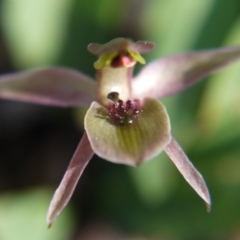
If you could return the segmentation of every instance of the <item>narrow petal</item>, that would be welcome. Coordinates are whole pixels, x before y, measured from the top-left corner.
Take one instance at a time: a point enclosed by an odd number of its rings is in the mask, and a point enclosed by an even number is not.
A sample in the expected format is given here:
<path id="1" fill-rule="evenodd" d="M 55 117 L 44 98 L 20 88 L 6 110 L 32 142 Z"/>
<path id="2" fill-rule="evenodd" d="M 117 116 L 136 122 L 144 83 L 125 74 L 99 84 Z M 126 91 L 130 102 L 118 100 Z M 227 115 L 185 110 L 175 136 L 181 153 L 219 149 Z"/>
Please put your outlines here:
<path id="1" fill-rule="evenodd" d="M 91 147 L 87 136 L 85 132 L 75 152 L 66 172 L 59 186 L 55 192 L 51 202 L 48 210 L 47 219 L 48 227 L 52 227 L 51 226 L 54 221 L 62 211 L 69 201 L 72 195 L 77 183 L 85 168 L 88 163 L 92 157 L 93 155 L 93 151 Z"/>
<path id="2" fill-rule="evenodd" d="M 129 125 L 128 122 L 129 118 L 123 120 L 122 124 L 116 124 L 109 119 L 107 109 L 98 103 L 97 102 L 93 102 L 85 117 L 85 128 L 91 145 L 95 153 L 101 157 L 111 162 L 124 164 L 134 166 L 138 165 L 143 162 L 150 159 L 161 152 L 169 142 L 171 138 L 170 133 L 170 125 L 168 116 L 164 107 L 157 99 L 145 98 L 142 107 L 142 111 L 137 118 Z"/>
<path id="3" fill-rule="evenodd" d="M 215 71 L 233 62 L 240 58 L 240 45 L 235 47 L 221 48 L 213 50 L 194 52 L 183 54 L 175 55 L 163 58 L 152 62 L 145 66 L 139 74 L 135 78 L 133 82 L 133 96 L 139 98 L 143 98 L 147 96 L 152 97 L 161 98 L 178 92 L 188 87 Z"/>
<path id="4" fill-rule="evenodd" d="M 204 180 L 200 173 L 197 170 L 190 161 L 181 148 L 174 138 L 173 139 L 173 136 L 171 141 L 164 150 L 176 166 L 185 179 L 197 193 L 204 201 L 205 201 L 208 212 L 210 210 L 211 202 L 210 195 L 208 189 Z"/>
<path id="5" fill-rule="evenodd" d="M 30 103 L 34 103 L 46 105 L 66 107 L 75 106 L 86 105 L 90 105 L 91 102 L 96 99 L 96 83 L 89 77 L 77 71 L 65 68 L 54 67 L 50 68 L 47 68 L 31 70 L 18 73 L 8 74 L 0 76 L 0 97 L 5 99 L 21 101 Z"/>

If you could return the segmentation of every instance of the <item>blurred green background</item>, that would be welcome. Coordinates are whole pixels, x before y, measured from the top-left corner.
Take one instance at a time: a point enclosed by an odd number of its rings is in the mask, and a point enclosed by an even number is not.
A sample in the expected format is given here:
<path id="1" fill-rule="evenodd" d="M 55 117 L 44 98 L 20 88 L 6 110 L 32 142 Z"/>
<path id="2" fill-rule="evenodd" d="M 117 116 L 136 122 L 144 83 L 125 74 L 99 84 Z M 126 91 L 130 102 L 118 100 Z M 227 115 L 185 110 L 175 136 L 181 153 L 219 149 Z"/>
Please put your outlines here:
<path id="1" fill-rule="evenodd" d="M 71 240 L 94 239 L 114 239 L 215 240 L 240 240 L 240 93 L 240 62 L 232 65 L 185 91 L 162 100 L 171 116 L 172 132 L 198 170 L 203 174 L 211 192 L 213 205 L 211 213 L 207 213 L 203 202 L 184 180 L 164 153 L 137 168 L 111 164 L 95 156 L 87 167 L 69 205 L 50 230 L 46 228 L 45 215 L 54 190 L 60 181 L 83 132 L 82 121 L 85 109 L 62 109 L 0 100 L 0 240 Z M 104 43 L 116 37 L 128 37 L 134 40 L 148 40 L 156 43 L 156 49 L 145 57 L 147 61 L 166 55 L 180 52 L 240 44 L 240 0 L 204 0 L 200 1 L 186 0 L 93 0 L 89 1 L 77 0 L 23 0 L 19 1 L 7 0 L 0 0 L 0 73 L 13 72 L 38 66 L 60 65 L 78 69 L 94 77 L 93 63 L 96 58 L 87 52 L 86 46 L 92 42 Z"/>

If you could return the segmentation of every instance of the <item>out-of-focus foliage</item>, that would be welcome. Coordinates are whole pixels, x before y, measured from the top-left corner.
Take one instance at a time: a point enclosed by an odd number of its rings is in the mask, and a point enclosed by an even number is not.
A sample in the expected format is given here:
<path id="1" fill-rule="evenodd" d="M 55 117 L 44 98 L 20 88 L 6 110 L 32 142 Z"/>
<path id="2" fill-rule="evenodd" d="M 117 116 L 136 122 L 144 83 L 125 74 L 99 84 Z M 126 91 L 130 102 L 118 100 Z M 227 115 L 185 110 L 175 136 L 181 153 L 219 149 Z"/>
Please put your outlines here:
<path id="1" fill-rule="evenodd" d="M 35 189 L 22 191 L 14 191 L 6 193 L 1 195 L 0 200 L 0 239 L 5 240 L 24 240 L 28 239 L 41 240 L 63 240 L 69 238 L 74 225 L 74 219 L 68 208 L 64 215 L 64 217 L 60 219 L 58 223 L 56 223 L 55 228 L 51 231 L 46 228 L 45 219 L 45 211 L 48 206 L 50 200 L 52 192 L 48 189 L 44 188 L 40 189 L 36 188 Z"/>
<path id="2" fill-rule="evenodd" d="M 158 57 L 159 53 L 164 54 L 172 54 L 180 51 L 182 52 L 193 48 L 199 36 L 200 32 L 207 20 L 209 16 L 214 5 L 215 0 L 203 1 L 199 1 L 195 2 L 190 0 L 174 1 L 170 1 L 164 0 L 162 1 L 152 1 L 152 4 L 146 5 L 146 10 L 143 14 L 143 18 L 141 20 L 142 27 L 151 40 L 159 43 L 157 49 L 154 53 L 154 57 Z M 153 26 L 155 27 L 148 27 Z"/>
<path id="3" fill-rule="evenodd" d="M 66 231 L 76 224 L 74 239 L 94 222 L 94 226 L 101 221 L 118 231 L 149 238 L 182 240 L 193 239 L 227 239 L 234 240 L 239 239 L 240 175 L 240 100 L 239 96 L 240 64 L 236 63 L 186 91 L 163 100 L 171 119 L 173 134 L 185 150 L 192 161 L 204 176 L 209 186 L 212 197 L 213 207 L 211 213 L 206 213 L 203 203 L 182 178 L 167 157 L 163 154 L 137 168 L 114 165 L 96 158 L 91 161 L 80 182 L 78 189 L 71 202 L 79 221 L 69 222 L 69 214 L 61 216 L 58 221 L 67 221 Z M 172 54 L 178 52 L 240 44 L 240 2 L 235 0 L 180 1 L 170 0 L 127 0 L 123 1 L 101 0 L 83 1 L 79 0 L 61 1 L 24 0 L 20 1 L 2 0 L 0 4 L 1 31 L 5 44 L 0 47 L 6 49 L 13 62 L 12 66 L 17 70 L 39 65 L 56 64 L 76 68 L 94 76 L 93 62 L 96 58 L 86 51 L 87 44 L 91 42 L 103 43 L 120 36 L 136 39 L 144 39 L 156 42 L 156 50 L 146 56 L 148 61 L 166 54 Z M 12 180 L 15 174 L 22 175 L 13 168 L 17 163 L 19 172 L 28 172 L 29 162 L 34 162 L 36 154 L 41 156 L 37 158 L 46 167 L 41 169 L 49 168 L 52 175 L 44 174 L 42 179 L 34 167 L 38 181 L 31 175 L 24 175 L 26 187 L 28 181 L 31 187 L 36 187 L 35 183 L 50 184 L 57 186 L 76 146 L 82 127 L 82 122 L 77 130 L 76 118 L 80 123 L 83 115 L 76 110 L 72 113 L 68 110 L 61 110 L 39 107 L 29 107 L 29 114 L 17 121 L 17 115 L 12 115 L 18 105 L 0 102 L 0 158 L 2 163 L 1 180 L 7 182 L 1 189 L 0 202 L 4 201 L 4 189 L 21 188 L 17 182 Z M 31 222 L 35 215 L 21 214 L 29 206 L 21 205 L 22 197 L 16 195 L 15 201 L 9 201 L 9 209 L 14 210 L 13 217 L 4 218 L 7 224 L 15 221 L 14 214 L 22 218 L 23 223 Z M 36 215 L 46 213 L 45 200 L 32 198 L 31 204 L 36 204 Z M 1 146 L 6 143 L 15 153 L 7 154 Z M 18 231 L 19 236 L 25 236 L 24 227 Z M 56 223 L 51 231 L 61 232 Z M 35 231 L 43 229 L 40 222 Z M 49 239 L 45 234 L 42 239 Z M 26 109 L 28 104 L 22 104 Z M 32 142 L 30 150 L 28 143 Z"/>
<path id="4" fill-rule="evenodd" d="M 3 27 L 6 34 L 6 39 L 9 45 L 10 53 L 14 56 L 13 58 L 17 66 L 25 68 L 31 66 L 38 66 L 42 64 L 50 64 L 55 61 L 63 44 L 66 39 L 67 29 L 67 19 L 69 18 L 70 10 L 72 3 L 71 1 L 63 0 L 54 0 L 50 1 L 46 0 L 38 1 L 24 0 L 22 1 L 3 1 L 1 8 L 3 16 Z"/>
<path id="5" fill-rule="evenodd" d="M 239 137 L 240 135 L 239 121 L 240 117 L 240 96 L 239 92 L 240 86 L 240 63 L 238 62 L 231 66 L 212 77 L 212 81 L 208 85 L 204 94 L 201 102 L 201 106 L 199 112 L 199 121 L 202 128 L 208 138 L 212 140 L 214 138 L 217 140 L 213 142 L 219 142 L 226 141 L 233 138 Z M 226 45 L 233 45 L 240 44 L 240 15 L 236 22 L 231 26 L 229 34 L 225 41 Z"/>

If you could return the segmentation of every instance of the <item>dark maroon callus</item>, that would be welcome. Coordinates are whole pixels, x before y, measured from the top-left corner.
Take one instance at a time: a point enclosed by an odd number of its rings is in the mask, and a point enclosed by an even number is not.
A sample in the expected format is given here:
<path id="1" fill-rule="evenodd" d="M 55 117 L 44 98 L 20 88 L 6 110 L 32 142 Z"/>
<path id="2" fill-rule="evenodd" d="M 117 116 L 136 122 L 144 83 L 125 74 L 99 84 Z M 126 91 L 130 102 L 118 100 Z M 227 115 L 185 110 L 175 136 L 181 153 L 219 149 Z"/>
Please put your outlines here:
<path id="1" fill-rule="evenodd" d="M 137 99 L 132 100 L 128 100 L 125 102 L 124 102 L 118 98 L 119 96 L 120 95 L 116 92 L 112 92 L 108 94 L 108 98 L 114 102 L 113 104 L 109 104 L 108 109 L 108 114 L 111 120 L 113 120 L 114 123 L 122 125 L 131 124 L 132 125 L 142 111 L 143 113 L 143 109 L 140 106 L 140 101 Z"/>

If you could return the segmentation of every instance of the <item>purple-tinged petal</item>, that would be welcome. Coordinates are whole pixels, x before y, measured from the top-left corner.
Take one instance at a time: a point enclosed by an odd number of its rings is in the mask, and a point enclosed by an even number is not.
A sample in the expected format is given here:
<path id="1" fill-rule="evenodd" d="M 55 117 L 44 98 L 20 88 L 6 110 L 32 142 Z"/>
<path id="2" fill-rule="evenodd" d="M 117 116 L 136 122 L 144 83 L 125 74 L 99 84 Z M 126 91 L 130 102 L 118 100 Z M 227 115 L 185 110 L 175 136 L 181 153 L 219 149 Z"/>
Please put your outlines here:
<path id="1" fill-rule="evenodd" d="M 129 51 L 133 51 L 141 53 L 147 53 L 153 50 L 155 46 L 155 44 L 151 42 L 145 41 L 138 41 L 134 43 L 130 39 L 120 38 L 116 38 L 105 44 L 102 44 L 92 43 L 88 45 L 88 50 L 93 54 L 99 56 L 113 52 Z"/>
<path id="2" fill-rule="evenodd" d="M 143 41 L 138 41 L 134 43 L 133 42 L 131 50 L 134 51 L 138 52 L 143 54 L 148 53 L 154 49 L 155 48 L 155 44 L 153 42 Z"/>
<path id="3" fill-rule="evenodd" d="M 69 201 L 71 197 L 79 179 L 86 166 L 92 157 L 94 153 L 91 147 L 87 136 L 85 132 L 75 152 L 66 172 L 59 186 L 55 192 L 51 202 L 48 210 L 47 219 L 48 227 L 52 227 L 51 226 L 54 221 L 62 211 Z"/>
<path id="4" fill-rule="evenodd" d="M 211 205 L 211 201 L 209 192 L 205 182 L 202 176 L 201 175 L 193 165 L 188 158 L 174 138 L 172 137 L 171 141 L 164 150 L 176 166 L 185 179 L 197 193 L 205 202 L 208 212 L 210 209 Z"/>
<path id="5" fill-rule="evenodd" d="M 38 69 L 3 75 L 0 78 L 0 98 L 40 104 L 47 105 L 64 107 L 90 105 L 92 101 L 96 99 L 96 83 L 89 77 L 77 71 L 71 69 L 56 67 L 52 67 L 50 68 L 46 68 Z"/>
<path id="6" fill-rule="evenodd" d="M 85 128 L 92 148 L 97 155 L 111 162 L 134 166 L 141 164 L 141 163 L 150 159 L 160 153 L 164 149 L 171 139 L 170 130 L 170 125 L 168 116 L 164 106 L 156 99 L 146 98 L 141 105 L 141 110 L 136 118 L 132 118 L 125 115 L 125 111 L 121 113 L 125 116 L 123 118 L 119 117 L 113 113 L 109 115 L 109 110 L 115 110 L 115 105 L 112 109 L 108 110 L 98 103 L 97 102 L 93 102 L 85 117 Z"/>
<path id="7" fill-rule="evenodd" d="M 201 79 L 240 58 L 240 46 L 222 48 L 204 51 L 195 52 L 191 52 L 183 54 L 175 55 L 156 60 L 150 63 L 143 68 L 141 72 L 137 75 L 133 81 L 133 96 L 137 98 L 152 97 L 161 98 L 178 92 L 190 86 L 195 83 Z"/>

